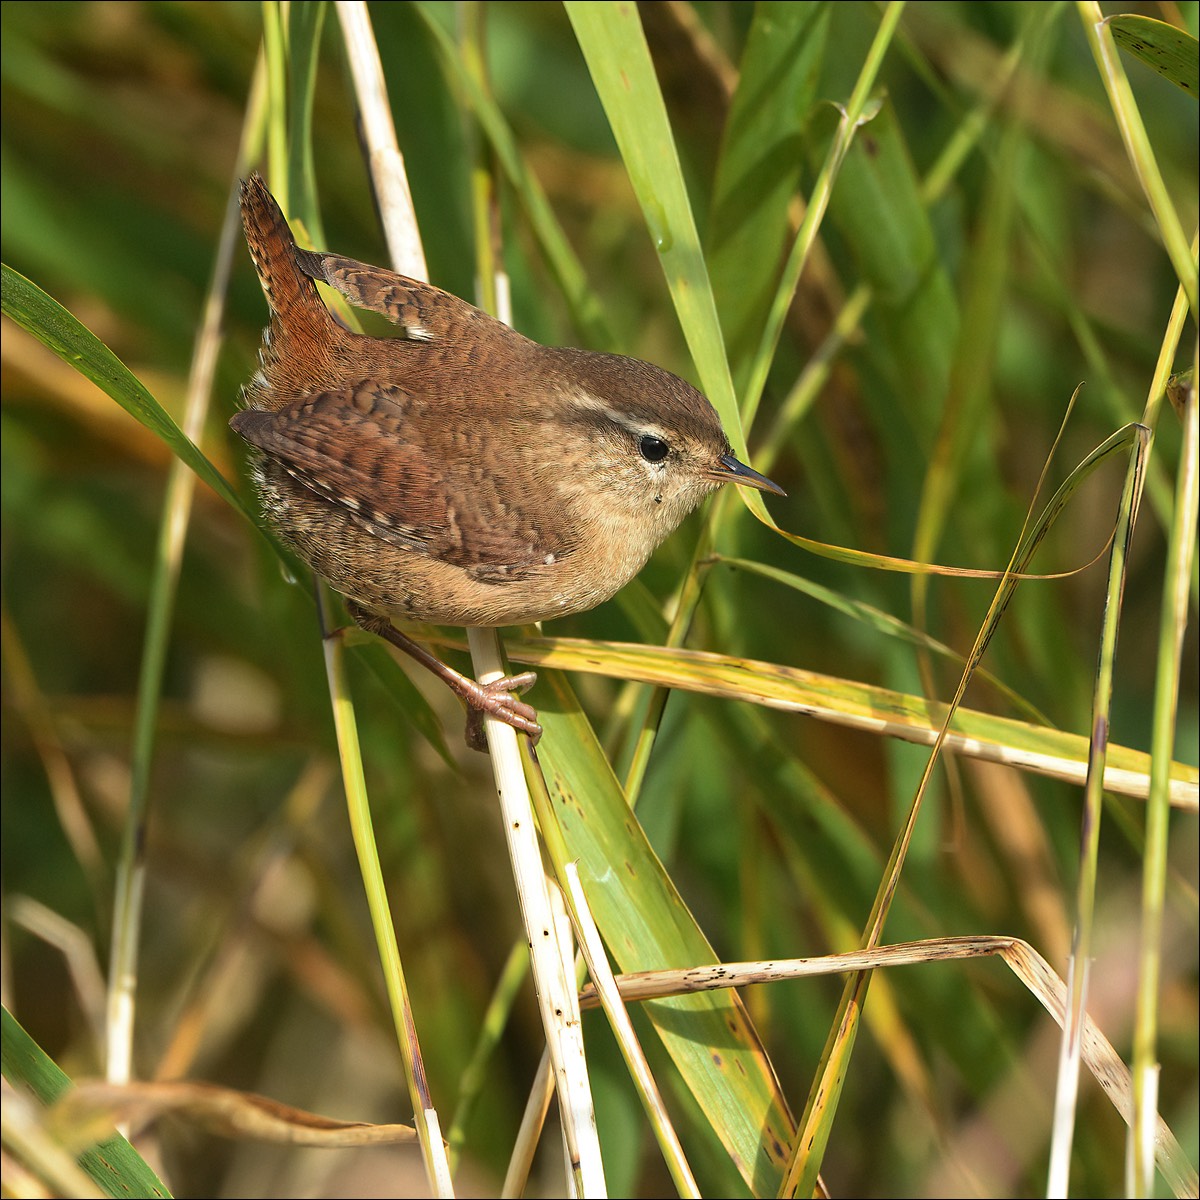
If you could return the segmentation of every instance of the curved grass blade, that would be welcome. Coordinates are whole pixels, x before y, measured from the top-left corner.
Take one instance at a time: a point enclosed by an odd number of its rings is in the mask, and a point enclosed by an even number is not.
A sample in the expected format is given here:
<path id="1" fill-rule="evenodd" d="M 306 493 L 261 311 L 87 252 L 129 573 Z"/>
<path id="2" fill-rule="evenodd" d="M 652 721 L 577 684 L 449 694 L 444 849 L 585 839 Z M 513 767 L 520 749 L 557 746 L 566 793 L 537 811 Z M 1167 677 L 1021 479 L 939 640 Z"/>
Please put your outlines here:
<path id="1" fill-rule="evenodd" d="M 67 310 L 35 284 L 4 263 L 2 269 L 2 312 L 99 387 L 145 427 L 157 436 L 206 483 L 235 509 L 257 524 L 256 519 L 227 481 L 118 357 Z"/>
<path id="2" fill-rule="evenodd" d="M 25 1088 L 44 1106 L 56 1103 L 70 1088 L 72 1081 L 38 1045 L 4 1006 L 0 1011 L 0 1047 L 3 1077 L 15 1086 Z M 79 1163 L 106 1195 L 119 1198 L 132 1196 L 167 1197 L 171 1194 L 128 1141 L 120 1135 L 114 1133 L 79 1155 Z"/>
<path id="3" fill-rule="evenodd" d="M 1146 16 L 1125 13 L 1110 17 L 1107 23 L 1118 46 L 1179 87 L 1194 99 L 1200 99 L 1198 80 L 1200 73 L 1200 43 L 1189 33 L 1164 22 Z"/>
<path id="4" fill-rule="evenodd" d="M 57 1106 L 63 1118 L 78 1126 L 104 1116 L 142 1120 L 171 1115 L 209 1133 L 235 1139 L 320 1148 L 337 1148 L 416 1143 L 416 1133 L 411 1125 L 340 1120 L 285 1104 L 263 1095 L 195 1080 L 150 1081 L 119 1085 L 83 1079 Z"/>
<path id="5" fill-rule="evenodd" d="M 1028 545 L 1022 546 L 1021 559 L 1026 562 L 1075 493 L 1100 465 L 1145 435 L 1146 427 L 1138 423 L 1131 423 L 1113 433 L 1083 459 L 1050 499 L 1027 535 Z M 965 578 L 1000 579 L 1003 573 L 997 571 L 950 567 L 825 544 L 782 529 L 768 517 L 764 523 L 794 544 L 820 557 L 849 564 L 912 575 L 936 575 Z M 1059 578 L 1063 575 L 1041 576 L 1018 570 L 1008 575 L 1013 581 Z"/>
<path id="6" fill-rule="evenodd" d="M 756 561 L 715 555 L 714 562 L 742 571 L 758 575 L 800 592 L 886 636 L 895 638 L 940 656 L 962 663 L 962 656 L 944 643 L 872 604 L 848 597 L 795 573 Z M 1050 726 L 1049 718 L 993 674 L 981 667 L 978 675 L 1004 696 L 1030 720 L 1037 724 Z"/>

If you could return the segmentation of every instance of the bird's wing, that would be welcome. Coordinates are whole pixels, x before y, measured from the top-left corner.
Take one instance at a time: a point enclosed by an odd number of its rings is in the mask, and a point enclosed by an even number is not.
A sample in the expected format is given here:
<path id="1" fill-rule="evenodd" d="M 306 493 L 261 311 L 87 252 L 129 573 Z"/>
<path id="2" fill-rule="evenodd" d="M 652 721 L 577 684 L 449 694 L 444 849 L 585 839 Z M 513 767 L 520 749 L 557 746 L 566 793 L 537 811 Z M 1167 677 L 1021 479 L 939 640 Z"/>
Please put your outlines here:
<path id="1" fill-rule="evenodd" d="M 248 409 L 236 415 L 230 424 L 244 439 L 281 464 L 301 485 L 349 514 L 364 530 L 381 540 L 461 567 L 476 578 L 497 583 L 525 578 L 574 551 L 570 516 L 565 504 L 536 504 L 527 497 L 520 474 L 510 466 L 512 429 L 493 427 L 397 388 L 365 383 L 357 387 L 305 397 L 276 410 Z"/>

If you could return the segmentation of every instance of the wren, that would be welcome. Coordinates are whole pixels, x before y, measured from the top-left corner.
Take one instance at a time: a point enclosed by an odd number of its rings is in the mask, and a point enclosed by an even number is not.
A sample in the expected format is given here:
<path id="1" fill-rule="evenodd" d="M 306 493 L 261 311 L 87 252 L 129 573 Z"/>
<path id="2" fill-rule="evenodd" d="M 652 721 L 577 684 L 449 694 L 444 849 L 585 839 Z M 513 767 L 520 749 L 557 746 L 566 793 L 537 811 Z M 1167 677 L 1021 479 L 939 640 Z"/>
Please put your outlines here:
<path id="1" fill-rule="evenodd" d="M 541 732 L 534 709 L 518 698 L 537 678 L 529 672 L 482 685 L 459 673 L 395 628 L 393 619 L 461 626 L 501 626 L 534 622 L 590 609 L 610 597 L 638 573 L 654 550 L 707 495 L 726 481 L 782 495 L 782 489 L 735 458 L 712 404 L 687 382 L 655 366 L 623 356 L 541 346 L 470 304 L 433 286 L 340 256 L 301 249 L 262 178 L 255 174 L 240 186 L 244 234 L 271 311 L 256 373 L 244 390 L 245 409 L 230 419 L 231 427 L 255 449 L 254 477 L 266 520 L 282 540 L 347 600 L 352 619 L 433 670 L 468 704 L 467 742 L 484 750 L 482 715 L 491 715 L 536 738 Z M 331 285 L 353 306 L 380 314 L 395 325 L 396 337 L 372 337 L 348 330 L 324 305 L 314 281 Z"/>

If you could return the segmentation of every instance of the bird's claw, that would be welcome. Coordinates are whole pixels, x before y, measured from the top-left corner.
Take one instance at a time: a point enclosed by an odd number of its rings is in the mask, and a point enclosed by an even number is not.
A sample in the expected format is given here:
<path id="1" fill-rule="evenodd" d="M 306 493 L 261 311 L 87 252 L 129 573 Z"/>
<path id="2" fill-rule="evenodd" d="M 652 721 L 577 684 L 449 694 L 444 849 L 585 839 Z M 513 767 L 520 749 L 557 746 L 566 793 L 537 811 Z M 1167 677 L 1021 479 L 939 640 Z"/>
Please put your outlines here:
<path id="1" fill-rule="evenodd" d="M 536 681 L 536 672 L 525 672 L 518 675 L 504 677 L 485 684 L 475 683 L 469 694 L 465 696 L 468 708 L 466 731 L 466 742 L 471 748 L 486 753 L 488 748 L 483 722 L 486 717 L 491 717 L 529 735 L 535 747 L 542 734 L 542 728 L 537 720 L 537 712 L 533 707 L 517 698 L 519 694 L 529 689 Z"/>

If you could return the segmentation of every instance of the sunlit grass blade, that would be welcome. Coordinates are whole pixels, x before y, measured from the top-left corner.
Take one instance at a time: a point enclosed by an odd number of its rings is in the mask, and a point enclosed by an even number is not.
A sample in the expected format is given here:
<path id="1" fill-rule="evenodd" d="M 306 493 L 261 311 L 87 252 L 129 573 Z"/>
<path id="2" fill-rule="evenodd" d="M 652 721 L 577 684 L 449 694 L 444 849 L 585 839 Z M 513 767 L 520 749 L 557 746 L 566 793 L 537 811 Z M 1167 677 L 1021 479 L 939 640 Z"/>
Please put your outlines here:
<path id="1" fill-rule="evenodd" d="M 790 711 L 924 745 L 933 745 L 947 710 L 945 703 L 774 663 L 757 662 L 703 651 L 568 639 L 513 639 L 506 644 L 512 660 L 529 665 L 605 675 Z M 1079 784 L 1085 779 L 1088 741 L 1086 737 L 958 706 L 947 737 L 947 747 L 960 754 L 1001 763 Z M 1116 793 L 1145 799 L 1149 785 L 1150 757 L 1142 752 L 1112 745 L 1104 785 Z M 1196 809 L 1200 770 L 1178 761 L 1171 766 L 1172 802 L 1184 809 Z"/>
<path id="2" fill-rule="evenodd" d="M 636 7 L 567 1 L 566 7 L 608 119 L 667 280 L 676 311 L 704 391 L 721 416 L 735 453 L 743 456 L 746 449 L 714 298 L 694 217 L 654 67 Z"/>
<path id="3" fill-rule="evenodd" d="M 717 554 L 714 558 L 714 565 L 724 565 L 736 570 L 758 575 L 800 592 L 885 636 L 898 639 L 940 656 L 962 663 L 962 656 L 944 643 L 910 624 L 902 621 L 874 605 L 844 595 L 793 572 L 751 560 L 725 557 Z M 1010 687 L 983 667 L 978 669 L 978 678 L 985 680 L 1034 723 L 1046 726 L 1050 724 L 1048 718 Z"/>

